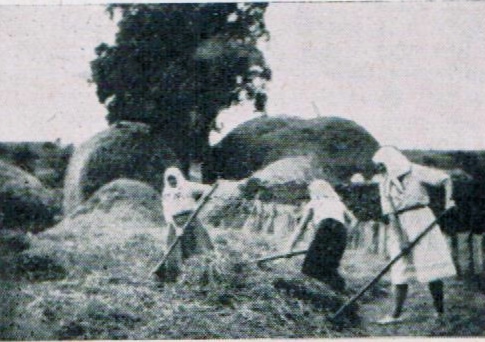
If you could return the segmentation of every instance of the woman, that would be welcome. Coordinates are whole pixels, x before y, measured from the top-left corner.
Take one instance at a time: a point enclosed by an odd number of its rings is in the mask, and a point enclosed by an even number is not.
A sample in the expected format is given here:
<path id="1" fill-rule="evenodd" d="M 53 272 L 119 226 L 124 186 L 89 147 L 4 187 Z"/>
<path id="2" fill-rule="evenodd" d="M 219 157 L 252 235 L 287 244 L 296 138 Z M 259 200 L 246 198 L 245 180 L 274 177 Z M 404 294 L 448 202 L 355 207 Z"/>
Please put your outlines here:
<path id="1" fill-rule="evenodd" d="M 379 178 L 379 186 L 383 216 L 390 224 L 388 245 L 391 258 L 397 255 L 424 230 L 435 221 L 435 216 L 428 206 L 430 201 L 425 185 L 438 186 L 442 185 L 445 189 L 445 209 L 451 208 L 455 205 L 452 199 L 452 185 L 450 177 L 442 171 L 411 163 L 400 151 L 393 147 L 381 147 L 373 157 L 373 161 L 383 174 Z M 407 294 L 409 280 L 415 275 L 419 282 L 427 283 L 432 296 L 437 318 L 443 315 L 444 309 L 444 294 L 442 278 L 452 276 L 456 274 L 450 251 L 445 238 L 437 224 L 411 251 L 408 255 L 402 258 L 391 267 L 391 281 L 394 286 L 394 308 L 391 314 L 377 321 L 382 324 L 392 323 L 400 321 L 403 307 Z"/>
<path id="2" fill-rule="evenodd" d="M 316 230 L 314 238 L 310 245 L 303 264 L 302 273 L 326 283 L 333 289 L 337 291 L 343 291 L 345 288 L 345 281 L 338 271 L 341 259 L 346 248 L 347 232 L 346 223 L 351 221 L 354 225 L 357 221 L 352 213 L 348 210 L 330 184 L 323 180 L 315 180 L 309 185 L 310 201 L 304 208 L 301 222 L 291 239 L 290 252 L 301 239 L 311 220 Z"/>
<path id="3" fill-rule="evenodd" d="M 195 254 L 200 254 L 213 249 L 213 245 L 209 235 L 198 219 L 195 217 L 183 232 L 183 227 L 197 206 L 197 201 L 206 191 L 210 190 L 210 186 L 193 182 L 187 181 L 180 170 L 175 167 L 171 167 L 165 170 L 164 181 L 164 186 L 162 196 L 162 202 L 164 215 L 169 227 L 167 239 L 167 246 L 170 247 L 177 237 L 181 235 L 179 243 L 175 247 L 171 255 L 166 264 L 165 281 L 175 281 L 180 271 L 183 261 Z"/>

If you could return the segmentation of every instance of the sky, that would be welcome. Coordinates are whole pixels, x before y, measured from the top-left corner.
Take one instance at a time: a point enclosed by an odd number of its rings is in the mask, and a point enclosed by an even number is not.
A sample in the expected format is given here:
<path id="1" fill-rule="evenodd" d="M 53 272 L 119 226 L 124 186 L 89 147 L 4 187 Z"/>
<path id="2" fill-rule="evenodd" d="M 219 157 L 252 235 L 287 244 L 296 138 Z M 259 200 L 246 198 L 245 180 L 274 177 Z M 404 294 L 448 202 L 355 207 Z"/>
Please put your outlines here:
<path id="1" fill-rule="evenodd" d="M 322 116 L 338 116 L 353 120 L 368 130 L 382 144 L 390 144 L 402 148 L 437 149 L 485 149 L 485 39 L 485 2 L 458 1 L 450 2 L 390 2 L 270 3 L 266 15 L 266 23 L 271 35 L 270 41 L 260 44 L 273 73 L 273 79 L 268 85 L 268 114 L 297 116 L 308 118 L 317 116 L 315 106 Z M 97 101 L 95 85 L 87 82 L 90 76 L 89 62 L 95 58 L 94 49 L 100 42 L 113 43 L 117 27 L 105 12 L 103 5 L 4 6 L 0 6 L 0 119 L 0 141 L 52 141 L 59 137 L 65 143 L 81 143 L 107 127 L 105 107 Z M 223 111 L 219 119 L 223 125 L 222 133 L 210 137 L 214 143 L 239 123 L 256 115 L 249 103 Z"/>

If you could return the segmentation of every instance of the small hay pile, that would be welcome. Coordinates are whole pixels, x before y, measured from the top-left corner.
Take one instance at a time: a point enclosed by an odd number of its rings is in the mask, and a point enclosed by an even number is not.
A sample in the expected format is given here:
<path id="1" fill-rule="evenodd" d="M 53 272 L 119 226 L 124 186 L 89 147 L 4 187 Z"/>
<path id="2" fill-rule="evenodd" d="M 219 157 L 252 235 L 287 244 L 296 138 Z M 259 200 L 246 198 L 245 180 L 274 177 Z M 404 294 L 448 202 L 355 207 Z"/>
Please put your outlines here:
<path id="1" fill-rule="evenodd" d="M 54 216 L 60 213 L 60 203 L 57 203 L 54 195 L 52 191 L 44 187 L 40 181 L 35 177 L 19 168 L 4 162 L 0 160 L 0 214 L 2 218 L 0 222 L 0 228 L 16 228 L 33 231 L 41 230 L 54 223 Z"/>
<path id="2" fill-rule="evenodd" d="M 85 202 L 77 207 L 70 216 L 73 218 L 79 215 L 89 213 L 96 209 L 107 212 L 112 211 L 113 206 L 121 201 L 125 202 L 140 212 L 144 212 L 146 218 L 154 222 L 158 222 L 164 225 L 163 211 L 162 211 L 160 194 L 148 184 L 140 181 L 121 178 L 113 181 L 103 186 L 97 191 Z"/>
<path id="3" fill-rule="evenodd" d="M 245 194 L 250 195 L 250 193 L 259 193 L 259 198 L 264 201 L 273 201 L 285 204 L 294 204 L 308 199 L 307 185 L 315 178 L 328 178 L 321 174 L 315 165 L 315 159 L 310 157 L 292 157 L 282 159 L 268 165 L 264 168 L 255 172 L 245 183 Z"/>
<path id="4" fill-rule="evenodd" d="M 32 258 L 36 259 L 47 258 L 64 269 L 67 276 L 77 278 L 87 273 L 100 272 L 113 276 L 135 277 L 140 276 L 146 278 L 150 269 L 163 254 L 165 246 L 165 234 L 162 227 L 163 217 L 161 212 L 159 196 L 149 185 L 136 181 L 123 179 L 114 181 L 98 190 L 84 206 L 79 207 L 72 215 L 68 216 L 56 226 L 31 238 L 31 248 L 25 252 L 23 257 L 27 259 Z"/>
<path id="5" fill-rule="evenodd" d="M 310 120 L 288 117 L 261 117 L 249 121 L 237 127 L 213 147 L 213 174 L 208 178 L 240 179 L 248 177 L 254 172 L 263 168 L 271 163 L 286 157 L 309 156 L 314 156 L 320 174 L 324 174 L 329 178 L 345 181 L 357 172 L 368 174 L 372 167 L 371 159 L 378 147 L 377 141 L 364 129 L 354 122 L 336 117 L 324 117 Z"/>
<path id="6" fill-rule="evenodd" d="M 142 123 L 128 122 L 121 122 L 96 135 L 76 149 L 69 163 L 65 179 L 64 194 L 64 207 L 65 213 L 71 213 L 74 208 L 87 199 L 97 190 L 114 179 L 127 178 L 146 182 L 160 192 L 163 184 L 163 173 L 166 168 L 173 165 L 178 165 L 178 161 L 175 155 L 159 135 L 151 131 L 150 127 Z"/>

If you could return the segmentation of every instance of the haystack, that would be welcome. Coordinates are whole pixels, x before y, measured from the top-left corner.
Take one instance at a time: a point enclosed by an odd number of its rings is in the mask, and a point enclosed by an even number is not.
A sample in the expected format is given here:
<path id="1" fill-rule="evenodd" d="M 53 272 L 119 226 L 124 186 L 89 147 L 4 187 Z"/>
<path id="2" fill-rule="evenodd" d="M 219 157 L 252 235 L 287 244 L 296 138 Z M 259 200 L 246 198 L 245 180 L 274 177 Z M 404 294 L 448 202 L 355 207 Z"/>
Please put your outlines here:
<path id="1" fill-rule="evenodd" d="M 4 162 L 0 160 L 0 212 L 2 219 L 0 223 L 0 227 L 11 228 L 19 228 L 29 230 L 40 230 L 54 223 L 54 216 L 60 212 L 60 205 L 57 203 L 53 192 L 43 186 L 41 182 L 35 177 L 19 168 Z"/>
<path id="2" fill-rule="evenodd" d="M 354 173 L 359 172 L 369 174 L 372 167 L 371 158 L 379 146 L 377 141 L 363 128 L 352 121 L 336 117 L 325 117 L 308 120 L 290 117 L 261 117 L 249 121 L 237 127 L 216 145 L 213 149 L 213 171 L 212 178 L 220 177 L 226 179 L 240 179 L 248 177 L 254 172 L 263 168 L 273 162 L 287 157 L 308 156 L 314 156 L 319 172 L 333 178 L 346 182 Z"/>
<path id="3" fill-rule="evenodd" d="M 150 268 L 154 266 L 163 254 L 165 246 L 165 233 L 162 224 L 163 218 L 160 206 L 160 198 L 156 191 L 148 185 L 137 181 L 120 179 L 107 184 L 95 193 L 84 205 L 79 207 L 56 226 L 36 236 L 32 237 L 31 248 L 24 253 L 31 258 L 48 257 L 57 265 L 61 265 L 70 276 L 79 277 L 87 273 L 101 272 L 107 277 L 147 277 Z"/>
<path id="4" fill-rule="evenodd" d="M 122 178 L 113 181 L 103 186 L 97 191 L 85 202 L 76 208 L 70 216 L 73 217 L 91 212 L 97 209 L 109 213 L 115 205 L 119 205 L 120 202 L 124 202 L 139 212 L 145 212 L 146 218 L 164 225 L 164 220 L 160 194 L 152 187 L 148 184 L 143 182 L 129 179 Z"/>
<path id="5" fill-rule="evenodd" d="M 96 135 L 76 149 L 69 163 L 65 179 L 64 196 L 64 207 L 65 213 L 71 213 L 74 208 L 87 199 L 97 190 L 114 179 L 121 178 L 126 178 L 144 181 L 154 187 L 157 191 L 161 191 L 164 170 L 169 166 L 178 164 L 176 156 L 159 135 L 151 131 L 150 127 L 142 123 L 128 122 L 121 122 Z"/>

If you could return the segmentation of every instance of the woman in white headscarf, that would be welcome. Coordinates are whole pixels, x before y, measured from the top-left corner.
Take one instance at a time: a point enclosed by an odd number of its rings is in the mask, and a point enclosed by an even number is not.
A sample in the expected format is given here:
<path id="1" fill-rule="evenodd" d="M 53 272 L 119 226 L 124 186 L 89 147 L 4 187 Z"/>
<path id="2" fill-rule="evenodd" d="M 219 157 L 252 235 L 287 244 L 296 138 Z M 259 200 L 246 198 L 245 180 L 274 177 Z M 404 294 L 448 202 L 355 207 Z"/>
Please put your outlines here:
<path id="1" fill-rule="evenodd" d="M 373 157 L 373 161 L 377 166 L 382 174 L 378 177 L 382 210 L 383 215 L 389 223 L 390 229 L 388 244 L 390 256 L 394 257 L 413 240 L 435 220 L 435 216 L 428 206 L 430 201 L 425 185 L 438 186 L 445 186 L 445 208 L 450 208 L 455 205 L 452 196 L 452 185 L 450 177 L 443 171 L 411 163 L 400 151 L 393 147 L 387 146 L 379 149 Z M 414 275 L 421 283 L 427 283 L 432 296 L 437 316 L 442 316 L 444 309 L 443 278 L 456 275 L 456 272 L 446 240 L 438 225 L 426 235 L 413 249 L 409 254 L 395 263 L 391 269 L 391 281 L 394 286 L 394 308 L 392 313 L 377 322 L 383 324 L 400 321 L 403 307 L 407 294 L 409 281 Z"/>
<path id="2" fill-rule="evenodd" d="M 323 180 L 314 180 L 309 186 L 310 200 L 304 208 L 301 221 L 290 241 L 290 252 L 301 239 L 309 223 L 312 222 L 316 230 L 302 266 L 302 272 L 306 275 L 327 283 L 330 287 L 337 291 L 343 291 L 345 288 L 345 281 L 338 271 L 342 257 L 346 247 L 347 235 L 347 227 L 349 223 L 353 225 L 357 223 L 357 219 L 353 215 L 342 202 L 339 196 L 328 182 Z"/>
<path id="3" fill-rule="evenodd" d="M 213 245 L 209 235 L 198 219 L 195 217 L 183 232 L 182 228 L 190 216 L 197 206 L 197 201 L 206 192 L 210 190 L 210 186 L 198 183 L 187 181 L 181 171 L 175 167 L 171 167 L 165 170 L 164 179 L 164 186 L 162 194 L 162 202 L 164 217 L 169 226 L 167 240 L 167 246 L 169 246 L 175 241 L 176 237 L 182 235 L 179 242 L 174 249 L 169 259 L 166 264 L 165 281 L 174 281 L 180 272 L 183 261 L 195 254 L 200 254 L 213 249 Z"/>

